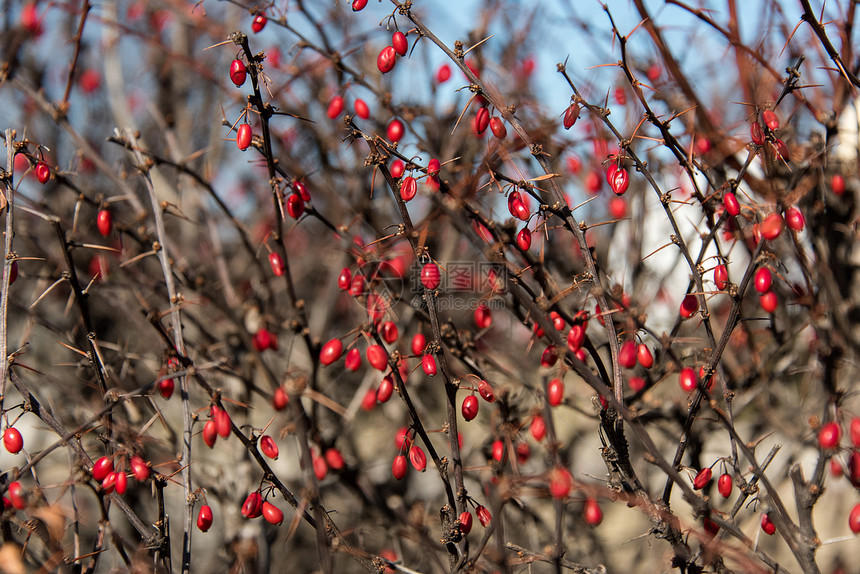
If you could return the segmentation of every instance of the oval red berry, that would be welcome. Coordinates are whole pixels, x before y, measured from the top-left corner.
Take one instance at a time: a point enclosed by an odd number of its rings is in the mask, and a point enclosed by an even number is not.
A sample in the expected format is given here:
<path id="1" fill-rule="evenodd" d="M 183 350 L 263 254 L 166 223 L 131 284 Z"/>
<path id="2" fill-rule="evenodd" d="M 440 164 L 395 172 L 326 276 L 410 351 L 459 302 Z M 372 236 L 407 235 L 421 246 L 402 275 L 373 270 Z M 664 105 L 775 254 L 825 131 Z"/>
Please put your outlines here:
<path id="1" fill-rule="evenodd" d="M 377 58 L 377 66 L 380 72 L 384 74 L 390 72 L 393 68 L 396 62 L 397 53 L 394 47 L 390 46 L 387 46 L 382 49 Z"/>
<path id="2" fill-rule="evenodd" d="M 229 73 L 231 81 L 238 87 L 242 86 L 245 82 L 247 77 L 247 69 L 243 61 L 235 58 L 231 63 Z"/>
<path id="3" fill-rule="evenodd" d="M 405 35 L 400 31 L 396 31 L 392 37 L 392 46 L 397 54 L 401 56 L 406 56 L 408 49 L 409 44 L 407 39 Z"/>

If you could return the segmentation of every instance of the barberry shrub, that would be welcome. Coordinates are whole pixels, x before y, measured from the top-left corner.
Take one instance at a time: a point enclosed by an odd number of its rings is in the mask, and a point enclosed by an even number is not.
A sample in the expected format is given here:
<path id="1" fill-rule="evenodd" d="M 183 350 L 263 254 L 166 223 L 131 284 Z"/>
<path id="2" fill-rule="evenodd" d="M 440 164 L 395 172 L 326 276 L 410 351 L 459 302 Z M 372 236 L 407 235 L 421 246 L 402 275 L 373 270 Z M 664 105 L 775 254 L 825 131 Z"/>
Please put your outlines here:
<path id="1" fill-rule="evenodd" d="M 857 224 L 858 150 L 853 5 L 774 1 L 705 11 L 682 2 L 568 6 L 536 3 L 527 14 L 514 2 L 403 2 L 151 3 L 132 0 L 103 6 L 33 2 L 7 7 L 2 82 L 6 158 L 0 204 L 4 233 L 0 312 L 0 410 L 5 449 L 0 450 L 3 570 L 268 571 L 280 563 L 302 572 L 445 572 L 670 571 L 839 571 L 860 549 L 860 403 L 856 388 L 860 327 Z"/>

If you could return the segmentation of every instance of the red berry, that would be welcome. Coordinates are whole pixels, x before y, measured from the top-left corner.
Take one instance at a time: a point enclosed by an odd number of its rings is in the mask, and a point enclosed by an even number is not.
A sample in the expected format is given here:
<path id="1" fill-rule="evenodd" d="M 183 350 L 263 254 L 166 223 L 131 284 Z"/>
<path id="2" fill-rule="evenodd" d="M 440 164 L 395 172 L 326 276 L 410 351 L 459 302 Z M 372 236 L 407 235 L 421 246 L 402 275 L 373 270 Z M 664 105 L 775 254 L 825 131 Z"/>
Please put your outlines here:
<path id="1" fill-rule="evenodd" d="M 250 125 L 246 123 L 242 123 L 244 124 L 240 124 L 237 130 L 237 139 L 236 139 L 238 150 L 245 151 L 251 144 L 253 134 Z"/>
<path id="2" fill-rule="evenodd" d="M 760 293 L 766 293 L 772 288 L 772 272 L 767 268 L 761 268 L 756 271 L 754 279 L 754 288 Z"/>
<path id="3" fill-rule="evenodd" d="M 23 510 L 26 506 L 26 494 L 21 484 L 17 481 L 14 481 L 9 484 L 7 492 L 8 492 L 10 501 L 13 507 L 19 510 Z"/>
<path id="4" fill-rule="evenodd" d="M 333 338 L 326 343 L 322 348 L 320 352 L 320 363 L 324 366 L 330 365 L 339 359 L 343 350 L 343 344 L 339 339 Z"/>
<path id="5" fill-rule="evenodd" d="M 12 426 L 4 430 L 3 439 L 4 446 L 8 452 L 15 454 L 19 453 L 23 447 L 23 438 L 20 432 Z"/>
<path id="6" fill-rule="evenodd" d="M 295 180 L 291 185 L 294 192 L 299 194 L 302 200 L 306 202 L 310 202 L 311 198 L 309 191 L 305 183 L 299 180 Z"/>
<path id="7" fill-rule="evenodd" d="M 13 284 L 17 279 L 19 271 L 18 266 L 18 260 L 13 260 L 10 266 L 9 281 L 9 285 Z"/>
<path id="8" fill-rule="evenodd" d="M 145 460 L 140 455 L 133 455 L 129 461 L 132 473 L 135 478 L 138 482 L 144 482 L 149 478 L 151 471 Z"/>
<path id="9" fill-rule="evenodd" d="M 202 505 L 200 509 L 198 515 L 197 521 L 197 525 L 198 529 L 204 532 L 208 531 L 213 523 L 213 514 L 210 506 L 206 505 Z"/>
<path id="10" fill-rule="evenodd" d="M 641 391 L 646 386 L 646 381 L 643 377 L 634 376 L 629 379 L 629 385 L 632 391 L 637 392 Z"/>
<path id="11" fill-rule="evenodd" d="M 599 173 L 595 170 L 591 170 L 585 177 L 585 185 L 587 190 L 592 193 L 595 194 L 599 192 L 602 186 L 602 181 Z"/>
<path id="12" fill-rule="evenodd" d="M 479 521 L 484 528 L 492 521 L 492 516 L 489 510 L 485 507 L 479 504 L 476 508 L 476 513 Z"/>
<path id="13" fill-rule="evenodd" d="M 438 266 L 434 262 L 430 262 L 423 265 L 421 272 L 421 282 L 426 289 L 433 290 L 439 287 L 441 280 L 441 274 Z"/>
<path id="14" fill-rule="evenodd" d="M 110 210 L 105 208 L 100 210 L 97 215 L 97 228 L 101 235 L 107 237 L 111 233 L 112 225 L 112 216 Z"/>
<path id="15" fill-rule="evenodd" d="M 854 506 L 849 515 L 848 523 L 851 531 L 855 534 L 860 534 L 860 502 Z"/>
<path id="16" fill-rule="evenodd" d="M 262 514 L 265 520 L 271 524 L 276 525 L 280 525 L 283 521 L 284 516 L 282 511 L 270 502 L 264 501 L 262 504 Z"/>
<path id="17" fill-rule="evenodd" d="M 693 486 L 694 490 L 700 490 L 704 488 L 711 480 L 712 476 L 712 470 L 709 466 L 700 470 L 695 477 L 693 482 Z"/>
<path id="18" fill-rule="evenodd" d="M 384 74 L 390 72 L 393 68 L 396 62 L 396 58 L 397 54 L 395 48 L 391 46 L 387 46 L 382 49 L 377 58 L 377 66 L 380 72 Z"/>
<path id="19" fill-rule="evenodd" d="M 632 368 L 636 365 L 637 357 L 637 349 L 634 341 L 628 340 L 623 343 L 619 351 L 618 359 L 621 366 L 625 368 Z"/>
<path id="20" fill-rule="evenodd" d="M 492 318 L 491 311 L 486 303 L 487 302 L 482 302 L 476 309 L 474 313 L 474 318 L 477 329 L 488 329 L 492 324 Z"/>
<path id="21" fill-rule="evenodd" d="M 426 468 L 426 456 L 423 450 L 418 446 L 413 444 L 413 445 L 409 452 L 409 458 L 410 462 L 415 469 L 420 472 L 424 472 Z"/>
<path id="22" fill-rule="evenodd" d="M 860 488 L 860 451 L 856 450 L 853 450 L 847 465 L 847 473 L 849 479 L 855 488 Z"/>
<path id="23" fill-rule="evenodd" d="M 405 132 L 404 124 L 398 119 L 393 119 L 388 125 L 386 131 L 387 138 L 393 143 L 399 142 L 402 138 Z"/>
<path id="24" fill-rule="evenodd" d="M 355 372 L 360 368 L 361 364 L 361 356 L 359 350 L 356 348 L 351 348 L 348 352 L 345 359 L 345 368 L 349 371 Z"/>
<path id="25" fill-rule="evenodd" d="M 341 454 L 337 448 L 332 447 L 332 448 L 327 449 L 324 455 L 325 460 L 328 466 L 335 471 L 339 471 L 343 469 L 345 465 L 344 460 Z"/>
<path id="26" fill-rule="evenodd" d="M 831 450 L 837 448 L 839 444 L 841 436 L 841 430 L 837 422 L 831 422 L 823 425 L 820 429 L 818 435 L 818 441 L 821 448 L 827 450 Z"/>
<path id="27" fill-rule="evenodd" d="M 314 453 L 312 455 L 312 465 L 314 474 L 319 482 L 320 481 L 324 480 L 328 473 L 328 466 L 326 462 L 324 457 L 321 457 Z"/>
<path id="28" fill-rule="evenodd" d="M 406 447 L 408 447 L 410 442 L 409 437 L 409 433 L 410 429 L 404 426 L 399 428 L 395 435 L 395 445 L 398 450 L 402 450 Z"/>
<path id="29" fill-rule="evenodd" d="M 363 10 L 366 6 L 368 2 L 368 0 L 353 0 L 352 5 L 352 9 L 355 13 L 356 12 Z"/>
<path id="30" fill-rule="evenodd" d="M 580 114 L 581 109 L 578 103 L 572 103 L 566 110 L 564 115 L 563 124 L 565 129 L 568 130 L 575 124 Z"/>
<path id="31" fill-rule="evenodd" d="M 91 94 L 100 88 L 101 81 L 101 77 L 98 71 L 94 69 L 86 69 L 81 74 L 79 81 L 82 91 L 87 94 Z"/>
<path id="32" fill-rule="evenodd" d="M 699 305 L 698 298 L 693 294 L 687 294 L 682 301 L 679 311 L 683 318 L 689 318 L 693 316 L 699 309 Z"/>
<path id="33" fill-rule="evenodd" d="M 352 279 L 351 271 L 347 268 L 343 268 L 337 279 L 338 287 L 342 290 L 347 290 L 351 287 Z"/>
<path id="34" fill-rule="evenodd" d="M 95 462 L 91 471 L 93 478 L 97 481 L 103 481 L 114 469 L 112 457 L 103 456 Z"/>
<path id="35" fill-rule="evenodd" d="M 784 225 L 784 221 L 781 215 L 777 213 L 773 213 L 766 217 L 760 226 L 760 230 L 761 234 L 765 239 L 772 240 L 776 238 L 781 234 Z"/>
<path id="36" fill-rule="evenodd" d="M 776 528 L 773 522 L 770 520 L 769 513 L 763 513 L 761 521 L 761 527 L 764 532 L 769 535 L 774 535 Z"/>
<path id="37" fill-rule="evenodd" d="M 846 185 L 844 177 L 840 174 L 834 174 L 831 179 L 831 188 L 834 194 L 840 196 L 845 193 Z"/>
<path id="38" fill-rule="evenodd" d="M 685 367 L 680 371 L 679 378 L 679 384 L 682 390 L 689 393 L 696 389 L 698 381 L 694 369 L 689 367 Z"/>
<path id="39" fill-rule="evenodd" d="M 366 392 L 362 400 L 361 407 L 363 410 L 368 411 L 372 410 L 376 406 L 377 400 L 377 392 L 374 388 L 369 388 Z"/>
<path id="40" fill-rule="evenodd" d="M 279 449 L 277 445 L 272 437 L 268 435 L 263 435 L 260 439 L 260 449 L 263 454 L 267 457 L 274 460 L 278 458 L 279 453 Z"/>
<path id="41" fill-rule="evenodd" d="M 395 323 L 391 321 L 387 321 L 383 323 L 380 333 L 382 337 L 385 342 L 390 344 L 394 343 L 397 339 L 399 335 L 398 329 Z"/>
<path id="42" fill-rule="evenodd" d="M 757 122 L 750 123 L 750 137 L 755 145 L 764 145 L 764 133 L 761 128 L 761 124 Z"/>
<path id="43" fill-rule="evenodd" d="M 385 371 L 388 365 L 388 356 L 386 350 L 379 345 L 373 344 L 366 351 L 366 358 L 372 367 L 380 371 Z"/>
<path id="44" fill-rule="evenodd" d="M 495 116 L 490 119 L 489 126 L 494 136 L 498 139 L 505 139 L 507 135 L 507 131 L 505 126 L 501 119 Z"/>
<path id="45" fill-rule="evenodd" d="M 730 192 L 726 192 L 723 197 L 723 203 L 726 210 L 730 215 L 735 216 L 739 215 L 740 211 L 740 206 L 738 201 L 734 193 Z"/>
<path id="46" fill-rule="evenodd" d="M 852 418 L 850 425 L 850 436 L 852 444 L 856 447 L 860 447 L 860 415 Z"/>
<path id="47" fill-rule="evenodd" d="M 217 438 L 217 427 L 215 421 L 210 419 L 205 424 L 202 432 L 202 436 L 205 444 L 210 448 L 213 448 Z"/>
<path id="48" fill-rule="evenodd" d="M 368 119 L 370 116 L 370 111 L 368 106 L 366 102 L 362 99 L 356 99 L 354 103 L 354 107 L 356 115 L 362 119 Z"/>
<path id="49" fill-rule="evenodd" d="M 585 337 L 585 329 L 583 325 L 579 324 L 574 324 L 568 332 L 567 337 L 567 346 L 572 352 L 576 352 L 583 344 Z"/>
<path id="50" fill-rule="evenodd" d="M 542 441 L 546 434 L 546 424 L 543 416 L 539 414 L 535 414 L 532 419 L 530 426 L 530 431 L 534 439 L 539 442 Z"/>
<path id="51" fill-rule="evenodd" d="M 473 523 L 473 519 L 471 513 L 468 511 L 464 511 L 459 515 L 460 531 L 465 535 L 471 531 Z"/>
<path id="52" fill-rule="evenodd" d="M 157 386 L 160 394 L 167 400 L 169 400 L 173 393 L 175 389 L 175 381 L 171 378 L 167 378 L 159 381 Z"/>
<path id="53" fill-rule="evenodd" d="M 235 58 L 231 63 L 229 73 L 231 81 L 238 87 L 242 86 L 245 82 L 247 77 L 247 69 L 243 61 Z"/>
<path id="54" fill-rule="evenodd" d="M 436 177 L 439 173 L 441 168 L 441 164 L 439 160 L 435 158 L 429 160 L 427 167 L 427 172 L 428 176 L 432 177 Z"/>
<path id="55" fill-rule="evenodd" d="M 401 199 L 405 202 L 412 200 L 417 194 L 417 183 L 415 179 L 411 176 L 407 176 L 401 183 L 400 192 Z"/>
<path id="56" fill-rule="evenodd" d="M 401 56 L 406 56 L 409 46 L 408 41 L 405 35 L 401 31 L 397 31 L 393 34 L 392 41 L 392 46 L 397 54 Z"/>
<path id="57" fill-rule="evenodd" d="M 482 135 L 486 130 L 489 126 L 490 122 L 490 116 L 488 111 L 486 107 L 481 107 L 476 114 L 475 119 L 474 127 L 476 135 Z"/>
<path id="58" fill-rule="evenodd" d="M 703 527 L 705 531 L 709 536 L 713 537 L 717 534 L 719 530 L 719 526 L 708 517 L 707 516 L 703 518 Z"/>
<path id="59" fill-rule="evenodd" d="M 231 420 L 228 412 L 214 405 L 210 409 L 210 415 L 215 422 L 217 432 L 220 437 L 225 439 L 228 438 L 231 432 L 232 428 Z"/>
<path id="60" fill-rule="evenodd" d="M 126 493 L 127 487 L 127 482 L 128 478 L 125 472 L 115 472 L 115 490 L 118 494 L 122 495 Z"/>
<path id="61" fill-rule="evenodd" d="M 637 360 L 644 368 L 649 369 L 653 366 L 653 356 L 649 348 L 646 344 L 642 343 L 637 346 Z"/>
<path id="62" fill-rule="evenodd" d="M 45 184 L 50 179 L 51 175 L 49 166 L 45 163 L 40 161 L 36 164 L 35 168 L 35 172 L 38 180 L 41 184 Z"/>
<path id="63" fill-rule="evenodd" d="M 275 276 L 280 277 L 285 274 L 285 266 L 284 262 L 282 258 L 279 254 L 275 252 L 271 252 L 268 256 L 269 263 L 273 273 Z"/>
<path id="64" fill-rule="evenodd" d="M 468 395 L 463 401 L 461 410 L 463 417 L 467 421 L 471 421 L 477 416 L 479 408 L 479 403 L 476 396 L 472 395 Z"/>
<path id="65" fill-rule="evenodd" d="M 552 406 L 557 406 L 561 404 L 564 398 L 564 384 L 562 380 L 558 378 L 554 378 L 548 383 L 547 392 L 547 397 L 548 403 Z"/>
<path id="66" fill-rule="evenodd" d="M 709 139 L 705 138 L 697 138 L 695 142 L 696 149 L 699 154 L 702 155 L 706 154 L 712 149 L 712 145 Z"/>
<path id="67" fill-rule="evenodd" d="M 625 201 L 621 197 L 617 196 L 611 198 L 609 202 L 609 212 L 611 216 L 615 219 L 622 219 L 626 216 L 627 210 L 627 205 Z"/>
<path id="68" fill-rule="evenodd" d="M 297 219 L 304 213 L 305 207 L 302 197 L 297 193 L 292 193 L 287 197 L 286 204 L 287 214 L 293 219 Z"/>
<path id="69" fill-rule="evenodd" d="M 385 403 L 390 399 L 393 394 L 394 386 L 393 381 L 390 375 L 386 375 L 382 380 L 376 392 L 376 400 L 380 403 Z"/>
<path id="70" fill-rule="evenodd" d="M 37 35 L 41 33 L 41 23 L 35 2 L 27 2 L 22 8 L 20 14 L 20 24 L 26 31 L 32 34 Z"/>
<path id="71" fill-rule="evenodd" d="M 241 508 L 241 514 L 246 518 L 251 519 L 259 517 L 262 513 L 262 508 L 263 502 L 262 497 L 259 491 L 254 491 L 247 496 Z"/>
<path id="72" fill-rule="evenodd" d="M 573 485 L 573 479 L 568 469 L 566 468 L 556 468 L 551 471 L 549 488 L 551 496 L 555 499 L 563 499 L 567 497 Z"/>
<path id="73" fill-rule="evenodd" d="M 608 182 L 614 193 L 619 196 L 625 193 L 629 185 L 629 176 L 627 170 L 619 167 L 611 174 L 611 178 L 607 173 Z"/>
<path id="74" fill-rule="evenodd" d="M 603 513 L 597 501 L 592 498 L 587 498 L 584 505 L 583 512 L 586 523 L 592 526 L 597 526 L 603 521 Z"/>
<path id="75" fill-rule="evenodd" d="M 773 111 L 769 110 L 764 110 L 762 113 L 762 120 L 767 128 L 772 131 L 775 131 L 779 129 L 780 124 L 779 120 L 777 116 Z"/>
<path id="76" fill-rule="evenodd" d="M 530 216 L 530 211 L 527 198 L 526 200 L 520 192 L 513 192 L 508 197 L 508 208 L 511 215 L 523 221 L 527 221 Z"/>
<path id="77" fill-rule="evenodd" d="M 726 265 L 720 264 L 715 268 L 714 273 L 714 281 L 716 286 L 718 290 L 723 290 L 727 287 L 728 281 L 728 275 Z"/>
<path id="78" fill-rule="evenodd" d="M 284 410 L 287 406 L 289 402 L 289 398 L 287 393 L 283 387 L 279 387 L 273 392 L 272 402 L 273 408 L 278 411 Z"/>
<path id="79" fill-rule="evenodd" d="M 263 14 L 257 14 L 252 21 L 251 28 L 254 33 L 258 33 L 263 30 L 267 22 L 267 17 Z"/>
<path id="80" fill-rule="evenodd" d="M 501 440 L 495 440 L 492 444 L 491 452 L 493 460 L 498 462 L 502 462 L 504 458 L 505 452 L 505 443 Z"/>
<path id="81" fill-rule="evenodd" d="M 731 476 L 727 473 L 723 473 L 718 480 L 718 490 L 720 494 L 723 498 L 728 498 L 731 494 L 733 486 L 733 481 Z"/>
<path id="82" fill-rule="evenodd" d="M 785 217 L 785 222 L 789 229 L 799 232 L 803 230 L 805 225 L 805 220 L 801 211 L 795 207 L 790 207 L 786 210 Z"/>
<path id="83" fill-rule="evenodd" d="M 784 161 L 789 163 L 790 159 L 790 152 L 786 144 L 780 139 L 776 139 L 773 144 L 773 148 L 775 159 Z"/>
<path id="84" fill-rule="evenodd" d="M 426 375 L 430 377 L 437 375 L 437 367 L 435 359 L 432 354 L 425 354 L 422 358 L 422 368 Z"/>
<path id="85" fill-rule="evenodd" d="M 532 241 L 532 235 L 530 230 L 526 227 L 519 231 L 516 238 L 516 242 L 518 247 L 523 251 L 527 251 L 530 249 Z"/>
<path id="86" fill-rule="evenodd" d="M 340 116 L 343 111 L 344 107 L 344 101 L 342 96 L 336 94 L 330 101 L 327 110 L 327 115 L 330 119 L 334 119 Z"/>
<path id="87" fill-rule="evenodd" d="M 405 168 L 405 163 L 401 160 L 397 159 L 391 163 L 390 172 L 393 178 L 398 179 L 403 175 Z"/>
<path id="88" fill-rule="evenodd" d="M 485 380 L 481 380 L 478 384 L 478 391 L 482 398 L 489 403 L 495 402 L 496 397 L 493 389 L 491 385 Z"/>
<path id="89" fill-rule="evenodd" d="M 760 296 L 760 304 L 763 310 L 768 313 L 772 313 L 777 309 L 778 299 L 776 295 L 773 291 L 768 291 L 770 292 L 765 293 Z"/>
<path id="90" fill-rule="evenodd" d="M 253 343 L 255 348 L 258 352 L 262 352 L 268 349 L 278 350 L 278 340 L 276 335 L 264 328 L 260 328 L 255 334 L 253 338 Z"/>
<path id="91" fill-rule="evenodd" d="M 558 355 L 554 346 L 550 344 L 542 353 L 540 363 L 542 367 L 546 368 L 554 366 L 558 359 Z"/>
<path id="92" fill-rule="evenodd" d="M 417 355 L 422 354 L 425 349 L 427 345 L 426 341 L 426 337 L 421 333 L 416 333 L 413 337 L 411 343 L 411 349 L 413 354 Z"/>
<path id="93" fill-rule="evenodd" d="M 447 64 L 442 64 L 437 70 L 436 75 L 436 79 L 437 83 L 441 84 L 449 80 L 451 76 L 451 67 Z"/>

